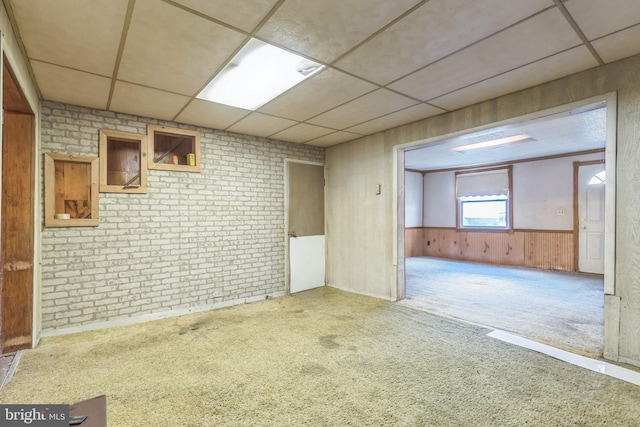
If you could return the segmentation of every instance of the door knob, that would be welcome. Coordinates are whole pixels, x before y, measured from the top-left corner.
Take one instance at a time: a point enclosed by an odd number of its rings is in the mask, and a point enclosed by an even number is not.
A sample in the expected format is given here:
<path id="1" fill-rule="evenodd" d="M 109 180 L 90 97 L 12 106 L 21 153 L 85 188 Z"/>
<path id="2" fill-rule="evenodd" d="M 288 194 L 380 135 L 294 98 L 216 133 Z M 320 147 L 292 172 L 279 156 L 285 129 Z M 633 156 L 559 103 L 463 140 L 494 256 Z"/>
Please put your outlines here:
<path id="1" fill-rule="evenodd" d="M 586 225 L 582 225 L 581 224 L 580 229 L 585 230 L 587 229 L 587 226 Z"/>
<path id="2" fill-rule="evenodd" d="M 296 232 L 294 231 L 290 231 L 288 234 L 289 237 L 295 237 L 293 238 L 297 237 L 296 234 Z"/>

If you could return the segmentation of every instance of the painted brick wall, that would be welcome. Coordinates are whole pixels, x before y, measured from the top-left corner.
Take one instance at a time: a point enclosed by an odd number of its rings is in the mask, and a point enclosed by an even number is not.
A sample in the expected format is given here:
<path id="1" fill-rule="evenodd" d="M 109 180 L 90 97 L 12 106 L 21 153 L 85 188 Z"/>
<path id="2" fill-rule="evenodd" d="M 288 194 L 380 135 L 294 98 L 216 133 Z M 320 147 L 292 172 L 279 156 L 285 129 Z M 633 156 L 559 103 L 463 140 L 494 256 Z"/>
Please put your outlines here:
<path id="1" fill-rule="evenodd" d="M 98 130 L 106 129 L 145 134 L 147 124 L 158 124 L 202 131 L 202 173 L 192 173 L 149 170 L 148 195 L 100 193 L 100 227 L 62 228 L 42 228 L 42 272 L 43 332 L 122 320 L 127 318 L 185 309 L 220 305 L 226 302 L 284 294 L 284 158 L 324 162 L 324 149 L 166 122 L 63 104 L 43 102 L 41 112 L 41 153 L 50 152 L 83 155 L 98 155 Z"/>

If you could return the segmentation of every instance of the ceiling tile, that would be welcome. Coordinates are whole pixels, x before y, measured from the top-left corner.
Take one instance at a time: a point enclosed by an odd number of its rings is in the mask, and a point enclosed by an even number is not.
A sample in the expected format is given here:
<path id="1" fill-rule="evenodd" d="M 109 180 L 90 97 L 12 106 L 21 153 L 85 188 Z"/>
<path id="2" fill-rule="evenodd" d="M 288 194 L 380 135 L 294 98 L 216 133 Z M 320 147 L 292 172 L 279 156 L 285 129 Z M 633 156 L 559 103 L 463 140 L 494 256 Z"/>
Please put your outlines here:
<path id="1" fill-rule="evenodd" d="M 338 131 L 331 134 L 312 140 L 306 143 L 309 145 L 320 147 L 327 147 L 335 145 L 349 141 L 363 136 L 358 134 L 347 132 L 342 131 Z"/>
<path id="2" fill-rule="evenodd" d="M 417 101 L 411 99 L 385 89 L 379 89 L 313 118 L 307 121 L 310 123 L 328 127 L 338 130 L 342 130 L 346 128 L 408 107 L 417 104 Z"/>
<path id="3" fill-rule="evenodd" d="M 162 91 L 129 83 L 118 81 L 115 85 L 111 103 L 110 110 L 146 117 L 152 117 L 165 120 L 172 120 L 184 105 L 189 101 L 189 97 Z"/>
<path id="4" fill-rule="evenodd" d="M 405 167 L 420 170 L 436 170 L 446 168 L 499 163 L 530 158 L 604 148 L 606 140 L 606 109 L 600 108 L 587 111 L 567 111 L 554 115 L 518 123 L 514 123 L 437 141 L 421 148 L 405 151 Z M 453 147 L 472 143 L 511 136 L 520 134 L 528 134 L 534 139 L 522 142 L 464 152 L 452 151 Z"/>
<path id="5" fill-rule="evenodd" d="M 112 76 L 114 69 L 128 4 L 128 0 L 97 0 L 89 2 L 82 0 L 52 1 L 30 0 L 12 0 L 11 5 L 16 19 L 20 24 L 19 28 L 28 56 L 34 59 L 106 76 Z"/>
<path id="6" fill-rule="evenodd" d="M 251 112 L 250 111 L 207 101 L 195 99 L 180 114 L 175 120 L 179 122 L 215 129 L 225 129 L 244 117 Z"/>
<path id="7" fill-rule="evenodd" d="M 298 123 L 295 121 L 258 113 L 254 112 L 244 118 L 227 129 L 228 131 L 266 137 L 283 130 Z"/>
<path id="8" fill-rule="evenodd" d="M 364 94 L 375 90 L 377 86 L 333 69 L 326 69 L 306 80 L 262 107 L 257 111 L 301 121 L 306 120 Z"/>
<path id="9" fill-rule="evenodd" d="M 364 77 L 369 80 L 383 85 L 406 75 L 470 44 L 482 39 L 554 4 L 552 0 L 511 0 L 507 2 L 503 0 L 484 0 L 480 2 L 470 2 L 466 0 L 431 0 L 335 64 L 339 68 Z"/>
<path id="10" fill-rule="evenodd" d="M 173 0 L 177 3 L 199 12 L 210 17 L 226 23 L 230 25 L 248 32 L 252 32 L 255 28 L 277 2 L 277 0 Z"/>
<path id="11" fill-rule="evenodd" d="M 581 44 L 580 39 L 557 8 L 553 8 L 530 19 L 446 58 L 390 85 L 395 90 L 428 100 L 513 69 Z"/>
<path id="12" fill-rule="evenodd" d="M 118 77 L 120 79 L 190 96 L 194 95 L 210 79 L 213 74 L 240 45 L 246 37 L 241 33 L 234 31 L 165 3 L 151 0 L 136 0 L 132 20 L 123 54 Z"/>
<path id="13" fill-rule="evenodd" d="M 592 45 L 596 50 L 603 60 L 607 63 L 628 57 L 640 53 L 640 24 L 630 28 L 599 39 L 592 42 Z"/>
<path id="14" fill-rule="evenodd" d="M 272 139 L 287 141 L 292 142 L 303 143 L 334 132 L 334 130 L 308 124 L 304 123 L 300 123 L 283 131 L 277 133 L 271 136 Z"/>
<path id="15" fill-rule="evenodd" d="M 640 1 L 636 0 L 570 0 L 563 3 L 587 38 L 591 40 L 607 35 L 611 33 L 640 23 Z"/>
<path id="16" fill-rule="evenodd" d="M 347 129 L 349 131 L 367 135 L 423 119 L 446 112 L 444 110 L 425 104 L 419 104 L 375 119 L 371 120 Z"/>
<path id="17" fill-rule="evenodd" d="M 106 109 L 111 85 L 111 79 L 104 77 L 37 61 L 32 61 L 31 64 L 38 86 L 42 93 L 43 98 L 48 100 L 101 109 Z M 73 90 L 68 90 L 69 87 L 73 87 Z"/>
<path id="18" fill-rule="evenodd" d="M 566 76 L 598 65 L 597 61 L 585 46 L 575 48 L 497 76 L 429 101 L 433 104 L 449 110 L 454 110 L 486 100 L 517 91 Z"/>
<path id="19" fill-rule="evenodd" d="M 319 1 L 297 0 L 287 0 L 258 32 L 258 36 L 276 44 L 281 45 L 323 62 L 329 63 L 371 35 L 383 26 L 394 20 L 419 2 L 418 0 L 371 0 L 367 1 L 357 0 L 327 0 Z"/>

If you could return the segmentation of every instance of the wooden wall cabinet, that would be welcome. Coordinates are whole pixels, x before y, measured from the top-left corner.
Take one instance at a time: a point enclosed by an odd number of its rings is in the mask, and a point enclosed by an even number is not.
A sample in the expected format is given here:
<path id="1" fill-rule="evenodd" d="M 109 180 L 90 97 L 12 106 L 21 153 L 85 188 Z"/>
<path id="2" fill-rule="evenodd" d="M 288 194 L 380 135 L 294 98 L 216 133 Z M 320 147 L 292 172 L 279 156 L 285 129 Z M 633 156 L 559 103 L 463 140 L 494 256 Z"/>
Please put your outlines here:
<path id="1" fill-rule="evenodd" d="M 45 227 L 99 226 L 98 192 L 99 168 L 97 156 L 78 156 L 63 154 L 47 153 L 45 157 Z M 67 219 L 61 219 L 66 213 L 70 217 Z"/>
<path id="2" fill-rule="evenodd" d="M 201 172 L 200 146 L 200 132 L 154 125 L 148 125 L 148 168 L 162 170 L 192 172 Z"/>
<path id="3" fill-rule="evenodd" d="M 100 130 L 99 144 L 100 164 L 100 192 L 133 193 L 147 193 L 147 139 L 145 135 L 141 135 L 108 130 Z"/>

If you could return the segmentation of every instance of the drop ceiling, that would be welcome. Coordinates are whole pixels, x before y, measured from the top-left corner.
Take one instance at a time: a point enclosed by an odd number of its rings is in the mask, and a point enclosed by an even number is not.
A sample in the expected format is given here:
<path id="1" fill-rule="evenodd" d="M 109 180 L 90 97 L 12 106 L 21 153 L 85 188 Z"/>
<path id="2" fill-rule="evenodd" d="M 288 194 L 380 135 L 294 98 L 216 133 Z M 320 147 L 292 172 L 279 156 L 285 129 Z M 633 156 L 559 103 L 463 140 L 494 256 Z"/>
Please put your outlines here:
<path id="1" fill-rule="evenodd" d="M 425 0 L 174 0 L 4 0 L 43 99 L 240 133 L 325 147 L 456 109 L 640 53 L 640 0 Z M 297 53 L 327 67 L 253 112 L 200 100 L 195 97 L 252 37 Z"/>
<path id="2" fill-rule="evenodd" d="M 530 159 L 537 159 L 579 153 L 595 152 L 606 149 L 606 109 L 603 103 L 597 103 L 575 110 L 552 115 L 533 120 L 496 127 L 437 141 L 405 151 L 405 168 L 418 171 L 433 171 L 469 167 L 483 166 Z M 523 141 L 483 148 L 473 149 L 465 151 L 457 151 L 453 148 L 511 137 L 524 134 L 529 137 Z"/>

